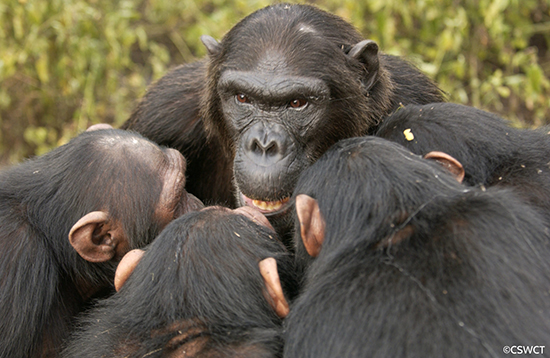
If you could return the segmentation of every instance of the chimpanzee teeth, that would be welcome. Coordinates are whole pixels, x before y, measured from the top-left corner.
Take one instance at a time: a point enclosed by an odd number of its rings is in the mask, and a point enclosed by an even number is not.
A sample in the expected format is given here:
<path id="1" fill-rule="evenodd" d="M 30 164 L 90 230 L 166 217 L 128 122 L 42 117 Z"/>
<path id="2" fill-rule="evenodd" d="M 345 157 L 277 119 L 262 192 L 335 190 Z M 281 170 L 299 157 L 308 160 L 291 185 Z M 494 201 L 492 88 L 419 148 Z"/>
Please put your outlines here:
<path id="1" fill-rule="evenodd" d="M 264 211 L 273 211 L 277 210 L 283 206 L 289 199 L 290 198 L 286 198 L 281 200 L 277 201 L 268 202 L 259 200 L 252 200 L 253 205 L 260 209 Z"/>

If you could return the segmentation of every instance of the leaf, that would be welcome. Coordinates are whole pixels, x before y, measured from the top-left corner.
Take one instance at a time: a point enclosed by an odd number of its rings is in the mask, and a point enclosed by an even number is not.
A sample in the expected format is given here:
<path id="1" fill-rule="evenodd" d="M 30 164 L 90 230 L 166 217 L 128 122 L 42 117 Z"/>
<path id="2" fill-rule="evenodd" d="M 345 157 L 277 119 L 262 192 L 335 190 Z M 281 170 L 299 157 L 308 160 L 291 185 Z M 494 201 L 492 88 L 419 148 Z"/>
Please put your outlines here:
<path id="1" fill-rule="evenodd" d="M 35 66 L 38 77 L 43 84 L 49 82 L 48 58 L 47 54 L 42 53 L 44 54 L 41 54 L 37 61 L 36 60 Z"/>

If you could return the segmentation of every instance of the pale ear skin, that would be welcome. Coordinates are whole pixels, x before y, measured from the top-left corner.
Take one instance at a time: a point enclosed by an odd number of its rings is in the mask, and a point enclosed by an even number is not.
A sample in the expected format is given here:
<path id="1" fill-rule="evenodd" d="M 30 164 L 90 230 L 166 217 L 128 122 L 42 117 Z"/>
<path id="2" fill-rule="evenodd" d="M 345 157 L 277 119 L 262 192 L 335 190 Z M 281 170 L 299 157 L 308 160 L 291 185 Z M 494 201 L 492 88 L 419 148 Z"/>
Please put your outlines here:
<path id="1" fill-rule="evenodd" d="M 306 250 L 311 257 L 317 257 L 319 254 L 323 244 L 325 233 L 325 221 L 319 208 L 317 201 L 309 196 L 304 194 L 301 194 L 296 197 L 296 211 L 300 224 L 300 231 L 303 243 Z"/>
<path id="2" fill-rule="evenodd" d="M 270 298 L 269 302 L 272 307 L 280 318 L 285 318 L 289 312 L 289 305 L 284 296 L 278 273 L 276 260 L 273 258 L 267 258 L 259 262 L 259 266 L 260 272 L 264 280 L 265 285 Z"/>
<path id="3" fill-rule="evenodd" d="M 210 56 L 215 56 L 219 53 L 221 45 L 212 37 L 208 35 L 203 35 L 200 37 L 201 41 L 206 48 Z"/>
<path id="4" fill-rule="evenodd" d="M 361 62 L 365 67 L 367 73 L 366 77 L 361 80 L 364 92 L 368 93 L 370 89 L 375 83 L 378 77 L 379 67 L 379 61 L 378 54 L 379 48 L 376 42 L 369 40 L 363 40 L 352 47 L 348 54 L 351 57 Z"/>
<path id="5" fill-rule="evenodd" d="M 81 257 L 90 262 L 105 262 L 111 260 L 117 256 L 121 257 L 129 250 L 129 245 L 121 225 L 117 222 L 110 219 L 108 213 L 104 211 L 94 211 L 85 215 L 74 224 L 70 231 L 68 236 L 71 244 Z"/>
<path id="6" fill-rule="evenodd" d="M 111 125 L 104 123 L 98 123 L 100 124 L 95 124 L 87 128 L 86 131 L 87 132 L 98 130 L 110 129 L 114 129 L 113 128 Z"/>
<path id="7" fill-rule="evenodd" d="M 135 249 L 128 252 L 122 259 L 118 265 L 116 271 L 114 281 L 115 288 L 117 292 L 120 290 L 135 268 L 142 258 L 145 251 L 139 249 Z"/>
<path id="8" fill-rule="evenodd" d="M 462 183 L 465 175 L 465 171 L 461 163 L 453 157 L 443 152 L 437 151 L 432 151 L 423 156 L 426 159 L 431 159 L 435 160 L 439 163 L 452 174 L 459 183 Z"/>

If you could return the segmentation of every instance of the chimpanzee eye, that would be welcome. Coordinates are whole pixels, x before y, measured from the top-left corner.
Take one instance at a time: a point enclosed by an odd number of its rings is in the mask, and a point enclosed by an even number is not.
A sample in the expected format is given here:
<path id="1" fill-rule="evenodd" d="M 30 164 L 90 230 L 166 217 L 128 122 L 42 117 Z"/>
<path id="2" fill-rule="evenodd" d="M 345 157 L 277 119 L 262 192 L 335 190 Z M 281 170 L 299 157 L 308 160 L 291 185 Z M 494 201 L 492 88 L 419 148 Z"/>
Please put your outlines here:
<path id="1" fill-rule="evenodd" d="M 237 101 L 241 103 L 250 103 L 250 101 L 248 97 L 244 94 L 240 93 L 241 94 L 237 94 L 236 97 Z"/>
<path id="2" fill-rule="evenodd" d="M 308 101 L 306 99 L 302 98 L 298 99 L 294 99 L 289 102 L 290 107 L 295 108 L 299 108 L 303 107 L 308 104 Z"/>

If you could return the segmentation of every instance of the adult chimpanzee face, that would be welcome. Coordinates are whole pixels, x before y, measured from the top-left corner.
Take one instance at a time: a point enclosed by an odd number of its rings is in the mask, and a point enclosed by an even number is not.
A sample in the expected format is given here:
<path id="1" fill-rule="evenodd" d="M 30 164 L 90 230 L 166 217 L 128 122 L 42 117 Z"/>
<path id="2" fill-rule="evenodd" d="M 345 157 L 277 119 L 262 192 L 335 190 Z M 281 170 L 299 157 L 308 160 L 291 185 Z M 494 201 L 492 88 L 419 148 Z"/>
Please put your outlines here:
<path id="1" fill-rule="evenodd" d="M 369 119 L 368 93 L 378 78 L 378 47 L 373 41 L 365 40 L 348 24 L 340 19 L 311 7 L 297 7 L 288 4 L 272 7 L 249 16 L 231 30 L 220 43 L 204 35 L 202 39 L 210 54 L 208 93 L 203 107 L 206 129 L 212 135 L 218 135 L 232 156 L 234 181 L 238 204 L 255 207 L 272 220 L 283 220 L 290 205 L 286 205 L 300 173 L 309 166 L 333 144 L 343 138 L 364 134 L 371 123 Z"/>
<path id="2" fill-rule="evenodd" d="M 256 68 L 248 71 L 230 70 L 223 72 L 218 85 L 223 112 L 231 130 L 236 136 L 234 165 L 235 181 L 241 203 L 255 207 L 265 213 L 276 212 L 287 202 L 299 173 L 312 162 L 312 155 L 308 155 L 304 143 L 310 142 L 308 127 L 317 125 L 324 117 L 326 110 L 329 94 L 328 86 L 321 80 L 317 78 L 293 75 L 282 58 L 278 61 L 267 55 L 258 61 Z"/>

